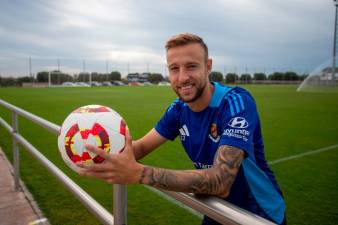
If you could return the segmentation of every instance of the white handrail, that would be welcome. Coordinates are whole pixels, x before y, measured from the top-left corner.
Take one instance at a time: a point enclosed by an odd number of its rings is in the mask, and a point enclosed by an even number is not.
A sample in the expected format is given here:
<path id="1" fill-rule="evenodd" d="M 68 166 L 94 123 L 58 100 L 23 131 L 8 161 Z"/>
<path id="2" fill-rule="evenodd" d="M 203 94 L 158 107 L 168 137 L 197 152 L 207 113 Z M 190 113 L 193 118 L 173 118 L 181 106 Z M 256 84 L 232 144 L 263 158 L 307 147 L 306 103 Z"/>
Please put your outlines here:
<path id="1" fill-rule="evenodd" d="M 51 162 L 45 157 L 33 146 L 19 134 L 13 131 L 12 127 L 0 117 L 0 122 L 13 136 L 21 144 L 39 161 L 53 174 L 93 213 L 99 220 L 105 224 L 113 224 L 118 225 L 127 224 L 126 215 L 126 206 L 125 197 L 121 199 L 121 196 L 125 196 L 125 190 L 124 186 L 114 186 L 114 201 L 118 198 L 118 202 L 114 202 L 114 213 L 114 217 L 82 189 Z M 192 208 L 199 212 L 212 218 L 220 223 L 225 224 L 261 225 L 268 225 L 273 223 L 246 210 L 240 208 L 217 197 L 202 197 L 189 193 L 185 193 L 166 191 L 159 189 L 161 191 L 175 199 Z M 38 124 L 58 136 L 60 126 L 35 115 L 13 105 L 0 99 L 0 104 L 18 114 Z"/>
<path id="2" fill-rule="evenodd" d="M 93 213 L 101 222 L 105 224 L 109 224 L 114 225 L 114 217 L 94 199 L 79 186 L 50 161 L 43 155 L 32 145 L 23 137 L 19 134 L 12 131 L 14 130 L 7 124 L 7 122 L 0 118 L 0 122 L 13 136 L 17 141 L 21 144 L 40 162 L 57 178 L 63 183 L 65 187 L 73 193 L 76 198 L 80 200 L 86 207 L 89 211 Z"/>

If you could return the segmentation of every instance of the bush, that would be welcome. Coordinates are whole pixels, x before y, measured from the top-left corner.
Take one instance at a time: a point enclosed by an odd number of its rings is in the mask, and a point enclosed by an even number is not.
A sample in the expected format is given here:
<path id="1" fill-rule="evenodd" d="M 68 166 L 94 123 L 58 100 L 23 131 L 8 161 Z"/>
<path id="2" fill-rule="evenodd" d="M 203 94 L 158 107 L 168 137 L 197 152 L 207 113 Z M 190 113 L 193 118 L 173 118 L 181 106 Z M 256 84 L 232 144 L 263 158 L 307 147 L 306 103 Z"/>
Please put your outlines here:
<path id="1" fill-rule="evenodd" d="M 121 79 L 121 73 L 117 71 L 112 71 L 109 75 L 109 79 L 112 80 L 116 80 L 120 81 Z"/>
<path id="2" fill-rule="evenodd" d="M 299 80 L 299 78 L 297 74 L 297 73 L 290 71 L 289 71 L 285 73 L 284 76 L 284 80 Z"/>
<path id="3" fill-rule="evenodd" d="M 238 81 L 238 75 L 235 73 L 228 73 L 226 76 L 226 83 L 235 83 L 236 81 L 237 79 Z"/>
<path id="4" fill-rule="evenodd" d="M 254 80 L 266 80 L 267 78 L 267 77 L 265 73 L 255 73 L 254 76 Z"/>
<path id="5" fill-rule="evenodd" d="M 213 71 L 209 74 L 209 79 L 210 81 L 221 82 L 223 81 L 223 74 L 221 72 Z"/>
<path id="6" fill-rule="evenodd" d="M 161 75 L 163 74 L 157 73 L 151 73 L 150 75 L 149 73 L 148 80 L 149 82 L 154 83 L 158 83 L 164 80 L 163 76 Z"/>
<path id="7" fill-rule="evenodd" d="M 15 78 L 11 77 L 2 77 L 0 81 L 1 81 L 0 86 L 5 86 L 3 87 L 12 86 L 16 86 L 17 84 L 17 80 Z"/>
<path id="8" fill-rule="evenodd" d="M 22 85 L 22 83 L 28 83 L 34 81 L 33 77 L 25 76 L 23 77 L 21 77 L 17 78 L 17 81 L 18 85 Z"/>
<path id="9" fill-rule="evenodd" d="M 242 74 L 240 78 L 240 80 L 244 83 L 251 83 L 252 79 L 251 75 L 249 74 Z"/>
<path id="10" fill-rule="evenodd" d="M 38 72 L 36 78 L 38 82 L 48 82 L 48 72 L 46 71 L 40 71 L 42 72 Z"/>

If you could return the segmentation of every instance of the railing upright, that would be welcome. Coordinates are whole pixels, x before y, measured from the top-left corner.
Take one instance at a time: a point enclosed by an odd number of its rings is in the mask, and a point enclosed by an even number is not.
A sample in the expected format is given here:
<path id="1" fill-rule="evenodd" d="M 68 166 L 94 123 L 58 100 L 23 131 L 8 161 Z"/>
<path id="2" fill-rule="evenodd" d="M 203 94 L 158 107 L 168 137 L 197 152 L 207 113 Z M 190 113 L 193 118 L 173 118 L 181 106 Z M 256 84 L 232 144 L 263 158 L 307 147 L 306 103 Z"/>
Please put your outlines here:
<path id="1" fill-rule="evenodd" d="M 126 225 L 127 223 L 127 187 L 124 185 L 114 184 L 113 191 L 113 209 L 114 221 L 114 225 Z"/>
<path id="2" fill-rule="evenodd" d="M 20 165 L 19 154 L 19 150 L 18 143 L 14 136 L 12 136 L 12 143 L 13 155 L 14 173 L 15 191 L 19 191 L 20 187 L 19 183 L 20 177 Z M 18 133 L 18 118 L 17 114 L 13 109 L 12 114 L 12 125 L 13 133 Z"/>

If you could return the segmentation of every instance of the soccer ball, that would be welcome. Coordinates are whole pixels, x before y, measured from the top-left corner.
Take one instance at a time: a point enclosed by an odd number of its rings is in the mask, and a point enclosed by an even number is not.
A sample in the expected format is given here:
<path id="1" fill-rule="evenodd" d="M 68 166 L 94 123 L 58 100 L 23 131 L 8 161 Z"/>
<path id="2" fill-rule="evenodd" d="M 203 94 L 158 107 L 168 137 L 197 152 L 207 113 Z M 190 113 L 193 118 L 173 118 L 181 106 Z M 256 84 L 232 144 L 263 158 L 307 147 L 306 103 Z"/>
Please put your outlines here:
<path id="1" fill-rule="evenodd" d="M 102 149 L 108 153 L 115 154 L 122 152 L 125 145 L 126 124 L 120 115 L 109 107 L 98 105 L 87 105 L 79 108 L 72 112 L 65 120 L 62 125 L 58 138 L 58 147 L 63 159 L 68 166 L 76 172 L 78 168 L 75 163 L 83 161 L 87 163 L 101 163 L 105 160 L 100 156 L 95 154 L 85 149 L 85 144 L 87 143 Z"/>

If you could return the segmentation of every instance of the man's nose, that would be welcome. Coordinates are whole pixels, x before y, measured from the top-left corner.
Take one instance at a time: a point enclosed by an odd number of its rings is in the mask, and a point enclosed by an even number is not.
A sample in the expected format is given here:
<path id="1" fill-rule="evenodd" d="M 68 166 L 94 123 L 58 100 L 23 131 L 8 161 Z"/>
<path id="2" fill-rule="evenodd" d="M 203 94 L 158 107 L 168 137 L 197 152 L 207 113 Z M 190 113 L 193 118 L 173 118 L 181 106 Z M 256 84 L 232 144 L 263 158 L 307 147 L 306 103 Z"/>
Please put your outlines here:
<path id="1" fill-rule="evenodd" d="M 186 70 L 182 69 L 180 69 L 179 76 L 178 80 L 179 80 L 180 83 L 184 83 L 189 80 L 189 76 Z"/>

